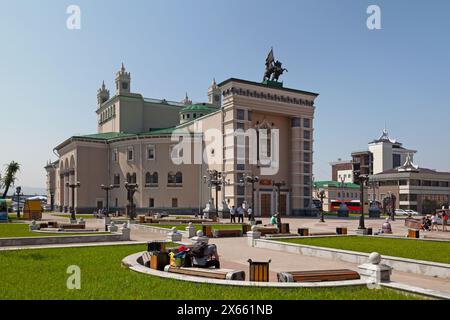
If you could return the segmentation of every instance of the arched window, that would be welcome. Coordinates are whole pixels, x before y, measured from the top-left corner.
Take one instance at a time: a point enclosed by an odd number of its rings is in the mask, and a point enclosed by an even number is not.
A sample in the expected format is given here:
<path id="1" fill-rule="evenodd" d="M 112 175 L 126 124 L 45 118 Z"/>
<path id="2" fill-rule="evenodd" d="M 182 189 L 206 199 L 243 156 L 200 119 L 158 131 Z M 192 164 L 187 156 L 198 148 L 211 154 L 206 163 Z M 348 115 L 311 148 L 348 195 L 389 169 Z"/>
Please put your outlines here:
<path id="1" fill-rule="evenodd" d="M 146 186 L 157 186 L 158 184 L 158 174 L 159 173 L 155 172 L 152 174 L 149 172 L 147 172 L 145 178 L 145 182 Z"/>
<path id="2" fill-rule="evenodd" d="M 182 184 L 183 182 L 183 176 L 181 172 L 177 172 L 176 175 L 176 183 L 178 184 Z"/>
<path id="3" fill-rule="evenodd" d="M 174 172 L 169 172 L 168 175 L 168 184 L 175 184 L 176 182 L 176 174 L 172 173 Z"/>
<path id="4" fill-rule="evenodd" d="M 145 184 L 148 185 L 151 183 L 151 176 L 150 172 L 147 172 L 145 176 Z"/>
<path id="5" fill-rule="evenodd" d="M 270 124 L 265 121 L 258 126 L 257 127 L 257 156 L 258 162 L 260 159 L 260 149 L 265 151 L 265 156 L 268 158 L 272 157 L 271 156 L 271 130 L 272 128 Z M 262 149 L 263 145 L 264 143 L 266 147 Z M 264 134 L 259 134 L 262 133 Z"/>

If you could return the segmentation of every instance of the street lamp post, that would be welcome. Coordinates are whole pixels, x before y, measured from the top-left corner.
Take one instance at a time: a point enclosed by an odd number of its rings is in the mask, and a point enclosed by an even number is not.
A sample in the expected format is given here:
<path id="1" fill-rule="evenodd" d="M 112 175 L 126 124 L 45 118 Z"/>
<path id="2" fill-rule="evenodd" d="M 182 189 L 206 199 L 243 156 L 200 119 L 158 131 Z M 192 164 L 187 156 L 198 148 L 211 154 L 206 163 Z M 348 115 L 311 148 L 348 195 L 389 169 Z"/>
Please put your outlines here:
<path id="1" fill-rule="evenodd" d="M 204 177 L 204 181 L 209 184 L 210 190 L 213 186 L 215 189 L 215 207 L 216 217 L 220 216 L 219 215 L 218 202 L 218 193 L 221 189 L 222 184 L 224 183 L 223 178 L 224 174 L 223 173 L 216 170 L 208 170 L 208 173 L 209 177 L 205 176 Z"/>
<path id="2" fill-rule="evenodd" d="M 109 192 L 114 189 L 118 187 L 114 185 L 105 186 L 103 183 L 100 187 L 102 187 L 100 188 L 106 192 L 106 217 L 108 217 L 110 212 L 109 197 Z"/>
<path id="3" fill-rule="evenodd" d="M 70 210 L 71 215 L 71 219 L 72 221 L 76 220 L 75 211 L 75 189 L 80 187 L 81 186 L 80 182 L 72 183 L 67 182 L 66 185 L 67 188 L 68 186 L 71 190 L 72 202 Z"/>
<path id="4" fill-rule="evenodd" d="M 127 195 L 128 203 L 127 213 L 130 219 L 133 220 L 134 220 L 134 214 L 135 216 L 134 207 L 134 195 L 138 188 L 138 184 L 125 182 L 125 187 L 127 191 Z"/>
<path id="5" fill-rule="evenodd" d="M 256 189 L 255 188 L 255 184 L 259 182 L 259 177 L 254 175 L 247 175 L 249 176 L 245 176 L 240 182 L 246 184 L 244 183 L 248 183 L 251 184 L 252 188 L 252 202 L 251 207 L 253 211 L 252 218 L 254 221 L 255 213 L 255 193 Z"/>
<path id="6" fill-rule="evenodd" d="M 17 204 L 17 218 L 20 219 L 20 197 L 22 188 L 19 186 L 17 187 L 16 188 Z"/>
<path id="7" fill-rule="evenodd" d="M 367 175 L 362 175 L 362 174 L 358 176 L 358 178 L 360 185 L 360 208 L 361 214 L 360 216 L 358 230 L 366 230 L 365 226 L 364 215 L 364 187 L 365 183 L 369 180 L 369 176 Z"/>
<path id="8" fill-rule="evenodd" d="M 324 218 L 323 201 L 323 200 L 325 196 L 325 191 L 324 189 L 320 189 L 318 194 L 320 198 L 321 203 L 320 214 L 320 222 L 323 223 L 325 222 Z"/>
<path id="9" fill-rule="evenodd" d="M 272 181 L 272 186 L 276 187 L 277 189 L 277 213 L 281 215 L 280 209 L 281 205 L 281 187 L 284 187 L 286 184 L 287 183 L 283 181 L 279 182 Z"/>

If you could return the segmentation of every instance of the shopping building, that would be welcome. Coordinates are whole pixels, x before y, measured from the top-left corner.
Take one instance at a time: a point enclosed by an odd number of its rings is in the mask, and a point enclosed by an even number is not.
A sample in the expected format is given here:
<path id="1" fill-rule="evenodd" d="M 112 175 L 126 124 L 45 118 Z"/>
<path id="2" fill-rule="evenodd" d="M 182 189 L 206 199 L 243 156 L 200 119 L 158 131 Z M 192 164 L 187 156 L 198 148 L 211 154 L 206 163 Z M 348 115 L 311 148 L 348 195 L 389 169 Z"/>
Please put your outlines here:
<path id="1" fill-rule="evenodd" d="M 180 102 L 144 98 L 141 94 L 132 92 L 131 74 L 122 66 L 115 77 L 115 93 L 112 97 L 104 82 L 98 91 L 96 112 L 98 129 L 95 134 L 73 136 L 54 147 L 59 159 L 46 165 L 48 194 L 58 211 L 69 212 L 73 202 L 76 212 L 90 212 L 107 206 L 106 194 L 101 185 L 113 185 L 117 187 L 109 192 L 109 208 L 123 212 L 128 203 L 125 182 L 136 183 L 138 187 L 133 199 L 138 212 L 161 211 L 182 214 L 189 214 L 202 211 L 209 200 L 216 201 L 216 192 L 205 181 L 208 170 L 216 170 L 223 173 L 223 185 L 217 193 L 219 207 L 252 203 L 252 185 L 241 183 L 244 177 L 250 175 L 259 176 L 259 181 L 254 186 L 255 212 L 257 216 L 270 216 L 278 207 L 278 197 L 272 182 L 285 182 L 281 192 L 279 208 L 286 215 L 298 216 L 311 214 L 312 202 L 313 145 L 315 100 L 319 94 L 284 87 L 282 83 L 273 81 L 257 82 L 231 78 L 218 84 L 214 81 L 209 88 L 207 102 L 194 103 L 187 97 Z M 254 152 L 250 143 L 243 147 L 238 142 L 235 134 L 238 130 L 255 132 L 258 149 L 256 162 L 250 162 L 250 153 Z M 176 146 L 186 139 L 198 142 L 182 152 Z M 220 146 L 212 146 L 210 132 L 219 133 Z M 270 163 L 264 162 L 259 158 L 261 145 L 269 159 Z M 80 187 L 75 189 L 73 198 L 69 185 L 80 181 Z M 271 169 L 276 161 L 276 170 L 268 170 L 268 165 Z"/>

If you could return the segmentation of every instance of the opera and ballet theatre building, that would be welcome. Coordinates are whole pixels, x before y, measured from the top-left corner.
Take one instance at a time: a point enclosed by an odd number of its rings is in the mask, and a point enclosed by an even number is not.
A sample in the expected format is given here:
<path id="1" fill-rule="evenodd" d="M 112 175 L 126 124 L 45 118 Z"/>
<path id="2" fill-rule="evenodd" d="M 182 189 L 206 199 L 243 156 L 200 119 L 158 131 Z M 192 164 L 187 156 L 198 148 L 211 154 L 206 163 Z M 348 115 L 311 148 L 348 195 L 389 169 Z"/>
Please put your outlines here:
<path id="1" fill-rule="evenodd" d="M 111 96 L 104 83 L 97 93 L 97 133 L 83 136 L 72 136 L 54 148 L 59 160 L 47 164 L 48 197 L 52 200 L 55 210 L 66 212 L 71 210 L 73 205 L 77 213 L 91 213 L 99 208 L 109 207 L 113 211 L 124 212 L 130 201 L 126 185 L 136 185 L 136 190 L 132 197 L 137 213 L 164 212 L 182 214 L 190 214 L 201 212 L 207 203 L 218 204 L 219 209 L 241 205 L 244 201 L 248 204 L 254 203 L 254 212 L 256 216 L 268 217 L 279 209 L 284 216 L 303 216 L 312 214 L 313 124 L 315 107 L 314 102 L 318 94 L 284 87 L 282 82 L 273 81 L 255 82 L 232 78 L 217 84 L 214 80 L 209 88 L 207 103 L 192 103 L 187 96 L 182 102 L 144 98 L 141 94 L 132 92 L 130 73 L 122 66 L 115 77 L 115 95 Z M 211 171 L 221 172 L 214 181 L 210 176 Z M 109 192 L 108 197 L 102 186 L 114 187 Z M 249 183 L 250 177 L 259 177 L 253 184 Z M 78 181 L 79 187 L 73 188 Z"/>

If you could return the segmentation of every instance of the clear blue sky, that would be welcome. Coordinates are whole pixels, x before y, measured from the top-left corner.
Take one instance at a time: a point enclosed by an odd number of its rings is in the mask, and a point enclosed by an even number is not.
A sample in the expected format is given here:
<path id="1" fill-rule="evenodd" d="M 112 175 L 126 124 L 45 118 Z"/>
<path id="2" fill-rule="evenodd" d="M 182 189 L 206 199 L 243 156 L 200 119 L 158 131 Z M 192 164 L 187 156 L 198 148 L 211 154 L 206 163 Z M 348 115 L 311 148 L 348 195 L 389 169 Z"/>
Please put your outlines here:
<path id="1" fill-rule="evenodd" d="M 313 0 L 309 1 L 230 0 L 224 1 L 198 0 L 144 1 L 86 0 L 59 1 L 51 0 L 8 1 L 0 0 L 0 48 L 1 142 L 0 165 L 16 159 L 23 165 L 19 185 L 45 187 L 45 172 L 43 168 L 47 159 L 55 159 L 52 148 L 73 134 L 85 134 L 96 132 L 96 91 L 103 79 L 112 92 L 115 72 L 123 61 L 132 75 L 132 89 L 149 97 L 181 100 L 186 90 L 194 101 L 206 101 L 206 90 L 213 77 L 220 81 L 233 77 L 259 81 L 262 77 L 266 53 L 273 45 L 276 56 L 290 71 L 283 78 L 285 86 L 321 93 L 317 105 L 315 128 L 315 179 L 329 179 L 330 173 L 329 162 L 338 158 L 348 158 L 351 151 L 367 148 L 367 142 L 377 137 L 386 124 L 393 137 L 397 138 L 408 147 L 420 150 L 415 160 L 420 166 L 450 171 L 450 42 L 450 1 Z M 378 4 L 382 11 L 382 30 L 369 31 L 366 26 L 366 10 L 369 4 Z M 66 8 L 73 3 L 79 5 L 82 11 L 81 30 L 67 30 L 66 25 Z"/>

